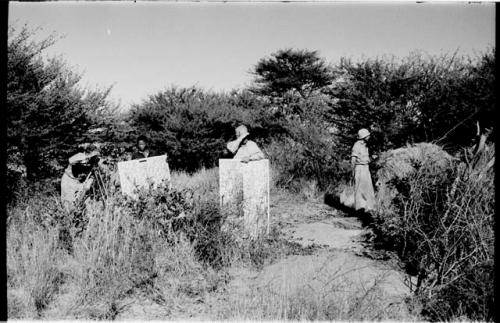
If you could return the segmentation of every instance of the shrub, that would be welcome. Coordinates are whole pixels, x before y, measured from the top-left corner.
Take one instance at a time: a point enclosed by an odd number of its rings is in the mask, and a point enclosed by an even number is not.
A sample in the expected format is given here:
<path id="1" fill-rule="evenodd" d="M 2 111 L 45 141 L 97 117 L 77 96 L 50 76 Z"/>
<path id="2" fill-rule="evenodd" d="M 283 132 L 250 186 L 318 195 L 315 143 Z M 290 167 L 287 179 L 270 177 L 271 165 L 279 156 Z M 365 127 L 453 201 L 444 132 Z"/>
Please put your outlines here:
<path id="1" fill-rule="evenodd" d="M 341 181 L 351 174 L 348 166 L 340 161 L 341 157 L 335 150 L 335 144 L 331 142 L 332 138 L 325 138 L 318 134 L 310 133 L 311 139 L 299 139 L 283 138 L 274 140 L 264 148 L 269 157 L 273 172 L 273 184 L 279 187 L 286 188 L 293 192 L 297 193 L 302 190 L 305 181 L 309 182 L 313 181 L 316 183 L 318 190 L 327 190 L 337 185 Z M 306 132 L 311 127 L 303 127 L 302 131 Z"/>
<path id="2" fill-rule="evenodd" d="M 447 168 L 437 167 L 435 163 L 425 162 L 417 167 L 415 172 L 405 181 L 397 181 L 398 193 L 394 201 L 396 213 L 391 216 L 383 215 L 377 216 L 375 229 L 389 247 L 397 251 L 410 274 L 418 276 L 414 292 L 421 298 L 424 304 L 424 313 L 433 320 L 444 320 L 464 315 L 472 319 L 493 320 L 493 290 L 491 285 L 484 283 L 484 278 L 493 277 L 492 267 L 494 235 L 493 231 L 494 211 L 494 179 L 492 175 L 492 163 L 494 155 L 493 145 L 489 145 L 487 149 L 478 156 L 474 162 L 466 163 L 452 162 Z"/>
<path id="3" fill-rule="evenodd" d="M 380 216 L 386 215 L 393 216 L 392 201 L 397 193 L 397 186 L 407 182 L 408 178 L 414 174 L 424 163 L 428 169 L 432 167 L 432 171 L 438 173 L 451 167 L 451 162 L 456 159 L 450 155 L 440 146 L 430 143 L 418 143 L 404 147 L 383 152 L 375 164 L 371 169 L 376 174 L 374 177 L 374 182 L 377 189 L 377 203 Z"/>
<path id="4" fill-rule="evenodd" d="M 191 193 L 192 203 L 192 207 L 188 212 L 188 217 L 182 220 L 182 230 L 193 245 L 197 259 L 200 261 L 213 267 L 219 269 L 230 264 L 231 260 L 228 251 L 234 242 L 232 233 L 227 231 L 222 230 L 224 219 L 220 213 L 219 207 L 218 176 L 218 168 L 211 169 L 202 169 L 194 174 L 190 174 L 183 172 L 173 172 L 172 177 L 173 185 L 183 190 L 188 189 Z"/>

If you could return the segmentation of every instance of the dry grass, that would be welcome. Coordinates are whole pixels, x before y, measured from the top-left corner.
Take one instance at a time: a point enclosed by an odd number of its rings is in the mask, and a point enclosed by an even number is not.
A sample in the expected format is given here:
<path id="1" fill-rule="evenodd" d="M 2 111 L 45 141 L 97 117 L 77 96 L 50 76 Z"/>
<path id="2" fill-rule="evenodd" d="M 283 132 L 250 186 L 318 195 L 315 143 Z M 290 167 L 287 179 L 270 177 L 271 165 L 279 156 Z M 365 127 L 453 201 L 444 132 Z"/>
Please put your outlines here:
<path id="1" fill-rule="evenodd" d="M 113 319 L 116 314 L 117 301 L 136 285 L 141 278 L 145 280 L 149 272 L 139 272 L 140 269 L 151 268 L 153 257 L 148 251 L 151 243 L 151 234 L 146 227 L 146 223 L 136 222 L 117 205 L 108 204 L 104 210 L 95 205 L 87 214 L 89 221 L 86 229 L 81 236 L 74 241 L 74 253 L 75 263 L 73 280 L 78 292 L 78 297 L 75 301 L 75 316 L 83 318 Z M 84 305 L 84 312 L 78 305 Z"/>
<path id="2" fill-rule="evenodd" d="M 217 318 L 235 320 L 346 320 L 350 321 L 371 320 L 397 320 L 411 321 L 418 318 L 409 312 L 402 298 L 387 293 L 387 287 L 383 285 L 390 283 L 389 272 L 382 270 L 373 273 L 373 268 L 365 262 L 357 263 L 355 257 L 352 259 L 344 254 L 331 254 L 327 256 L 323 255 L 287 258 L 265 269 L 259 273 L 246 273 L 245 286 L 233 286 L 231 297 L 225 300 L 217 309 Z"/>
<path id="3" fill-rule="evenodd" d="M 9 296 L 9 317 L 16 318 L 37 318 L 54 298 L 64 278 L 60 265 L 65 257 L 65 252 L 58 248 L 58 231 L 54 229 L 47 229 L 35 225 L 28 217 L 24 219 L 28 222 L 13 224 L 7 228 L 7 268 Z"/>
<path id="4" fill-rule="evenodd" d="M 206 198 L 213 198 L 215 195 L 215 199 L 218 200 L 218 168 L 214 168 L 208 169 L 203 168 L 193 174 L 188 173 L 180 171 L 172 171 L 171 176 L 172 186 L 179 190 L 188 189 L 193 190 L 196 194 L 200 195 L 211 195 Z"/>
<path id="5" fill-rule="evenodd" d="M 148 218 L 139 219 L 130 213 L 131 209 L 116 195 L 107 201 L 105 208 L 99 203 L 92 203 L 87 206 L 85 217 L 88 221 L 83 231 L 70 230 L 70 255 L 59 241 L 59 226 L 55 214 L 45 214 L 50 221 L 41 220 L 40 211 L 22 204 L 10 210 L 8 233 L 9 318 L 42 318 L 114 319 L 123 309 L 123 300 L 137 293 L 142 293 L 159 304 L 165 305 L 167 300 L 174 301 L 183 306 L 182 299 L 199 297 L 215 289 L 220 283 L 218 273 L 199 262 L 192 243 L 172 232 L 160 235 Z M 184 175 L 184 184 L 196 186 L 200 197 L 207 198 L 206 193 L 213 189 L 208 175 L 204 172 L 201 177 L 194 179 Z M 60 207 L 54 200 L 45 210 L 56 209 Z M 32 200 L 31 205 L 41 204 L 39 200 Z"/>

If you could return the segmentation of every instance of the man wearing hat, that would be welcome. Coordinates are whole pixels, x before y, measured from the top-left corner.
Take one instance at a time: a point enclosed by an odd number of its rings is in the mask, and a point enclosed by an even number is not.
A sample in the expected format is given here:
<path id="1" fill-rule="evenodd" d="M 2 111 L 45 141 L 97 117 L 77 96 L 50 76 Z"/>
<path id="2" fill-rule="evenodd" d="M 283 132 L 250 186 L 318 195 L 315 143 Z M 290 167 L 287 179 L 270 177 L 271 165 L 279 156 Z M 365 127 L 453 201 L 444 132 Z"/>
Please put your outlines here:
<path id="1" fill-rule="evenodd" d="M 68 212 L 74 209 L 76 204 L 92 186 L 93 180 L 89 175 L 92 168 L 91 160 L 92 160 L 98 156 L 98 152 L 84 153 L 81 152 L 69 158 L 69 164 L 64 173 L 61 180 L 61 201 L 64 207 Z"/>
<path id="2" fill-rule="evenodd" d="M 232 141 L 227 144 L 227 148 L 234 156 L 233 158 L 245 163 L 252 161 L 260 160 L 266 158 L 263 152 L 262 152 L 254 141 L 248 139 L 249 133 L 247 127 L 243 125 L 241 125 L 236 128 L 236 140 Z"/>
<path id="3" fill-rule="evenodd" d="M 371 135 L 368 130 L 363 128 L 358 131 L 358 139 L 352 148 L 351 163 L 354 170 L 354 179 L 355 183 L 354 188 L 354 201 L 355 209 L 358 210 L 364 209 L 366 211 L 374 210 L 375 206 L 375 195 L 369 168 L 370 159 L 368 149 L 366 144 Z"/>

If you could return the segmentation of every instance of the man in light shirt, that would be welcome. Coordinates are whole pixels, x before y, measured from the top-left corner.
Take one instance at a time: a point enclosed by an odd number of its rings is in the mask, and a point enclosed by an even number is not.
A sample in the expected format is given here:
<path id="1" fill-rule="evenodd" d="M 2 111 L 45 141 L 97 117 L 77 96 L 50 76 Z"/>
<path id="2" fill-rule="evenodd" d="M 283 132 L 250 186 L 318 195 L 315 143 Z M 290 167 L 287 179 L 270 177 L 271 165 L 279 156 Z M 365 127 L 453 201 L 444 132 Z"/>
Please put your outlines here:
<path id="1" fill-rule="evenodd" d="M 75 206 L 79 203 L 86 193 L 91 187 L 93 183 L 93 178 L 89 176 L 92 166 L 90 162 L 93 158 L 97 158 L 98 154 L 96 151 L 89 154 L 83 153 L 79 153 L 69 158 L 69 164 L 64 173 L 61 180 L 61 201 L 65 209 L 69 212 L 75 209 Z"/>
<path id="2" fill-rule="evenodd" d="M 369 152 L 367 146 L 367 142 L 370 138 L 370 134 L 368 130 L 363 128 L 358 131 L 358 139 L 352 148 L 351 159 L 351 163 L 354 171 L 355 189 L 355 197 L 354 202 L 356 211 L 363 209 L 367 212 L 375 210 L 375 195 L 369 168 L 369 164 L 371 160 L 369 156 Z"/>
<path id="3" fill-rule="evenodd" d="M 234 155 L 233 159 L 239 160 L 242 162 L 247 163 L 251 161 L 255 161 L 260 160 L 266 158 L 263 152 L 262 152 L 254 141 L 248 139 L 249 133 L 247 127 L 243 125 L 241 125 L 236 128 L 236 135 L 237 139 L 228 143 L 227 146 L 228 150 Z"/>

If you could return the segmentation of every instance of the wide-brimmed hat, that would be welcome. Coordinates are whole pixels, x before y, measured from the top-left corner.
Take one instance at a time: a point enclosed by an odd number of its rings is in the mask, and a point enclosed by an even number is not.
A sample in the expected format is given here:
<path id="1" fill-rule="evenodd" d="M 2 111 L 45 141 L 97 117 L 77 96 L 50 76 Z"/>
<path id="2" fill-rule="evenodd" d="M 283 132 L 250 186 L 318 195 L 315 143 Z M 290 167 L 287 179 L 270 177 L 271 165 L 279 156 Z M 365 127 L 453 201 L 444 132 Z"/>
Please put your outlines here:
<path id="1" fill-rule="evenodd" d="M 358 131 L 358 139 L 360 140 L 365 138 L 369 136 L 370 136 L 370 132 L 367 129 L 363 128 Z"/>
<path id="2" fill-rule="evenodd" d="M 249 134 L 247 127 L 243 125 L 241 125 L 236 128 L 236 135 L 237 139 L 228 143 L 227 146 L 228 150 L 234 153 L 237 151 L 243 139 L 245 139 Z"/>
<path id="3" fill-rule="evenodd" d="M 94 157 L 99 155 L 100 154 L 96 151 L 92 151 L 94 152 L 86 153 L 82 153 L 84 152 L 78 153 L 69 158 L 69 163 L 70 165 L 81 164 L 87 163 L 90 159 Z"/>

